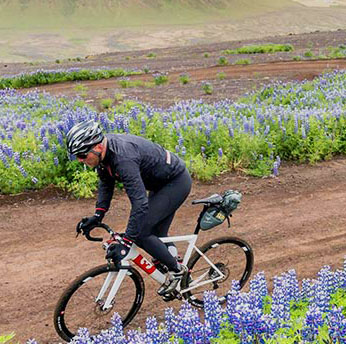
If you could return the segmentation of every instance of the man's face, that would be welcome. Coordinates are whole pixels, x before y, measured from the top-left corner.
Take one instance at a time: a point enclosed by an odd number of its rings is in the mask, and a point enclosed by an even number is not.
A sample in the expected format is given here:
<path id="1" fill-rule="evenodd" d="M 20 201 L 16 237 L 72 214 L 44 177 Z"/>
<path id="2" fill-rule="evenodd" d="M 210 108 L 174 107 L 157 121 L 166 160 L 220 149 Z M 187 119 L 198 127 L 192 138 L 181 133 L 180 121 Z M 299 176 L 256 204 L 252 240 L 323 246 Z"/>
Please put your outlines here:
<path id="1" fill-rule="evenodd" d="M 94 153 L 91 151 L 90 151 L 85 155 L 87 156 L 81 155 L 82 156 L 77 155 L 77 157 L 78 161 L 83 163 L 89 167 L 92 168 L 94 168 L 98 166 L 100 161 L 99 157 Z M 100 151 L 98 145 L 94 147 L 93 148 L 92 150 L 96 151 Z"/>

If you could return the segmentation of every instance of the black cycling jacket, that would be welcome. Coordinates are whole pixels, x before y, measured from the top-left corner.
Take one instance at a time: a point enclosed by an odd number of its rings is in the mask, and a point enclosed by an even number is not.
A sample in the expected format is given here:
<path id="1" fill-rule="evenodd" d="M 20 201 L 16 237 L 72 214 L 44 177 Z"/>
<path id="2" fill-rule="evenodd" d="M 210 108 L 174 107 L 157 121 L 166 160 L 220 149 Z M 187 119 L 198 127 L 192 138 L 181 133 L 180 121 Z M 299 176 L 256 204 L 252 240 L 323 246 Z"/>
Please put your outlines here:
<path id="1" fill-rule="evenodd" d="M 140 232 L 141 226 L 145 221 L 148 210 L 148 203 L 147 190 L 152 191 L 158 190 L 172 179 L 181 173 L 185 170 L 185 163 L 178 157 L 174 154 L 165 150 L 162 146 L 140 137 L 126 134 L 107 134 L 107 148 L 105 157 L 97 169 L 99 177 L 98 198 L 95 208 L 109 209 L 114 190 L 116 180 L 122 183 L 131 202 L 131 211 L 126 231 L 126 236 L 135 241 Z"/>

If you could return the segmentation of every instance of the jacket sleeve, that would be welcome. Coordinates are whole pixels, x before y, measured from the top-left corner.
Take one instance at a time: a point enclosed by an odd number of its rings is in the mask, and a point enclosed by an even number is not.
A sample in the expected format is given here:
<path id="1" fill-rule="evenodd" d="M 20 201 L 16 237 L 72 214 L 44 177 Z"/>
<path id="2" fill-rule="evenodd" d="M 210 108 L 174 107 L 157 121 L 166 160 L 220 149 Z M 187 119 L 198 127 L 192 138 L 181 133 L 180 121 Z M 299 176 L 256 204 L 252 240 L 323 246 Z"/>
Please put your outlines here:
<path id="1" fill-rule="evenodd" d="M 98 170 L 99 179 L 98 190 L 98 198 L 96 204 L 96 208 L 101 208 L 105 210 L 106 211 L 108 211 L 113 196 L 115 184 L 115 179 L 111 178 L 111 177 L 106 175 L 104 170 Z"/>
<path id="2" fill-rule="evenodd" d="M 128 224 L 126 230 L 126 236 L 132 240 L 136 241 L 141 231 L 141 227 L 145 221 L 148 213 L 148 199 L 146 189 L 143 182 L 140 172 L 139 166 L 137 162 L 132 160 L 126 160 L 119 163 L 117 171 L 120 177 L 131 203 L 131 212 L 129 217 Z"/>

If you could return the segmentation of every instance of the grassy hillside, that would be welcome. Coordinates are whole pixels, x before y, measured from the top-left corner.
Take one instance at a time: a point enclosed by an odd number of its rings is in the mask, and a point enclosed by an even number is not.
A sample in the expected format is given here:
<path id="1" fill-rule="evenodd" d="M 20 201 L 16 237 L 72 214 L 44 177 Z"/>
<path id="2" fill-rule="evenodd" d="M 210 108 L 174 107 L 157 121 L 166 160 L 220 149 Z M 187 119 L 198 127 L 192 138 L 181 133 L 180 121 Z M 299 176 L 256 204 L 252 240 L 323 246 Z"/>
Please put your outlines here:
<path id="1" fill-rule="evenodd" d="M 345 28 L 346 7 L 336 7 L 323 9 L 306 7 L 292 0 L 118 0 L 0 0 L 0 62 L 34 62 L 79 57 L 107 52 L 162 48 L 172 46 L 184 46 L 203 43 L 213 43 L 234 40 L 258 38 L 268 36 L 307 32 L 318 30 L 324 31 Z"/>
<path id="2" fill-rule="evenodd" d="M 217 19 L 231 18 L 238 19 L 246 16 L 258 14 L 288 6 L 299 6 L 288 0 L 229 0 L 107 0 L 100 0 L 96 1 L 90 0 L 52 0 L 48 1 L 36 0 L 0 0 L 0 28 L 25 29 L 41 28 L 58 29 L 60 25 L 71 27 L 92 27 L 96 28 L 147 25 L 161 25 L 194 24 Z"/>

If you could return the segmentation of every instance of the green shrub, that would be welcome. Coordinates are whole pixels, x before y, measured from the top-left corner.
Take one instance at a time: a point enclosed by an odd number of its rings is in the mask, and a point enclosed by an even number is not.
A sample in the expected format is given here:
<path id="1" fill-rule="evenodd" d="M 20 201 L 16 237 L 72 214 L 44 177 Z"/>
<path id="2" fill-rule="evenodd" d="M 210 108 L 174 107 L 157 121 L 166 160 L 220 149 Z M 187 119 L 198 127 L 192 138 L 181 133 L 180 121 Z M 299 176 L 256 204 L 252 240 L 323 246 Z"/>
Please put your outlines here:
<path id="1" fill-rule="evenodd" d="M 143 73 L 136 71 L 126 71 L 122 69 L 108 70 L 109 69 L 103 70 L 95 70 L 79 69 L 81 70 L 69 71 L 64 71 L 60 70 L 54 71 L 48 71 L 40 70 L 34 73 L 26 74 L 21 74 L 16 76 L 5 78 L 0 78 L 0 89 L 11 88 L 25 88 L 34 87 L 40 85 L 50 84 L 69 81 L 86 80 L 92 80 L 107 79 L 113 77 L 121 77 Z"/>
<path id="2" fill-rule="evenodd" d="M 237 65 L 246 65 L 251 64 L 251 60 L 249 59 L 239 59 L 235 61 L 234 64 Z"/>
<path id="3" fill-rule="evenodd" d="M 300 61 L 302 59 L 301 56 L 297 55 L 298 56 L 293 56 L 292 60 L 293 59 L 295 61 Z"/>
<path id="4" fill-rule="evenodd" d="M 218 74 L 216 75 L 219 80 L 224 80 L 226 78 L 226 74 L 223 72 L 218 72 L 220 73 L 216 73 Z"/>
<path id="5" fill-rule="evenodd" d="M 306 57 L 313 57 L 314 55 L 312 51 L 310 50 L 309 50 L 305 52 L 304 55 Z"/>
<path id="6" fill-rule="evenodd" d="M 243 47 L 231 50 L 225 50 L 224 53 L 227 54 L 250 54 L 265 53 L 286 52 L 293 51 L 293 46 L 289 44 L 265 44 L 261 45 L 253 45 L 243 46 Z"/>
<path id="7" fill-rule="evenodd" d="M 98 182 L 98 177 L 96 172 L 88 169 L 84 170 L 76 169 L 78 170 L 72 171 L 71 176 L 72 182 L 69 182 L 67 178 L 63 177 L 57 181 L 57 185 L 63 189 L 71 193 L 77 198 L 90 198 L 94 196 L 94 192 L 97 190 Z"/>
<path id="8" fill-rule="evenodd" d="M 112 106 L 113 102 L 113 99 L 109 98 L 105 98 L 107 99 L 102 99 L 100 102 L 101 107 L 104 109 L 108 109 Z"/>
<path id="9" fill-rule="evenodd" d="M 162 73 L 157 73 L 159 74 L 154 74 L 153 76 L 154 78 L 154 82 L 156 86 L 161 85 L 168 82 L 168 76 L 166 74 Z"/>
<path id="10" fill-rule="evenodd" d="M 228 65 L 228 61 L 226 57 L 222 56 L 220 57 L 219 57 L 218 61 L 218 65 L 222 66 L 224 65 Z"/>
<path id="11" fill-rule="evenodd" d="M 185 85 L 185 84 L 189 83 L 190 79 L 190 76 L 188 74 L 184 73 L 185 74 L 181 74 L 179 77 L 179 80 L 181 84 Z"/>
<path id="12" fill-rule="evenodd" d="M 207 52 L 206 52 L 202 55 L 206 58 L 210 57 L 209 56 L 209 53 Z"/>
<path id="13" fill-rule="evenodd" d="M 202 90 L 203 90 L 205 94 L 210 95 L 213 93 L 213 87 L 211 83 L 207 82 L 203 82 L 202 85 Z"/>
<path id="14" fill-rule="evenodd" d="M 118 102 L 122 102 L 124 99 L 124 95 L 120 93 L 116 93 L 114 96 L 114 97 L 117 103 Z"/>
<path id="15" fill-rule="evenodd" d="M 346 56 L 346 45 L 340 45 L 337 47 L 328 47 L 328 57 L 331 58 L 345 58 Z"/>
<path id="16" fill-rule="evenodd" d="M 153 52 L 151 52 L 147 54 L 147 57 L 150 58 L 156 58 L 157 56 L 157 54 Z"/>

